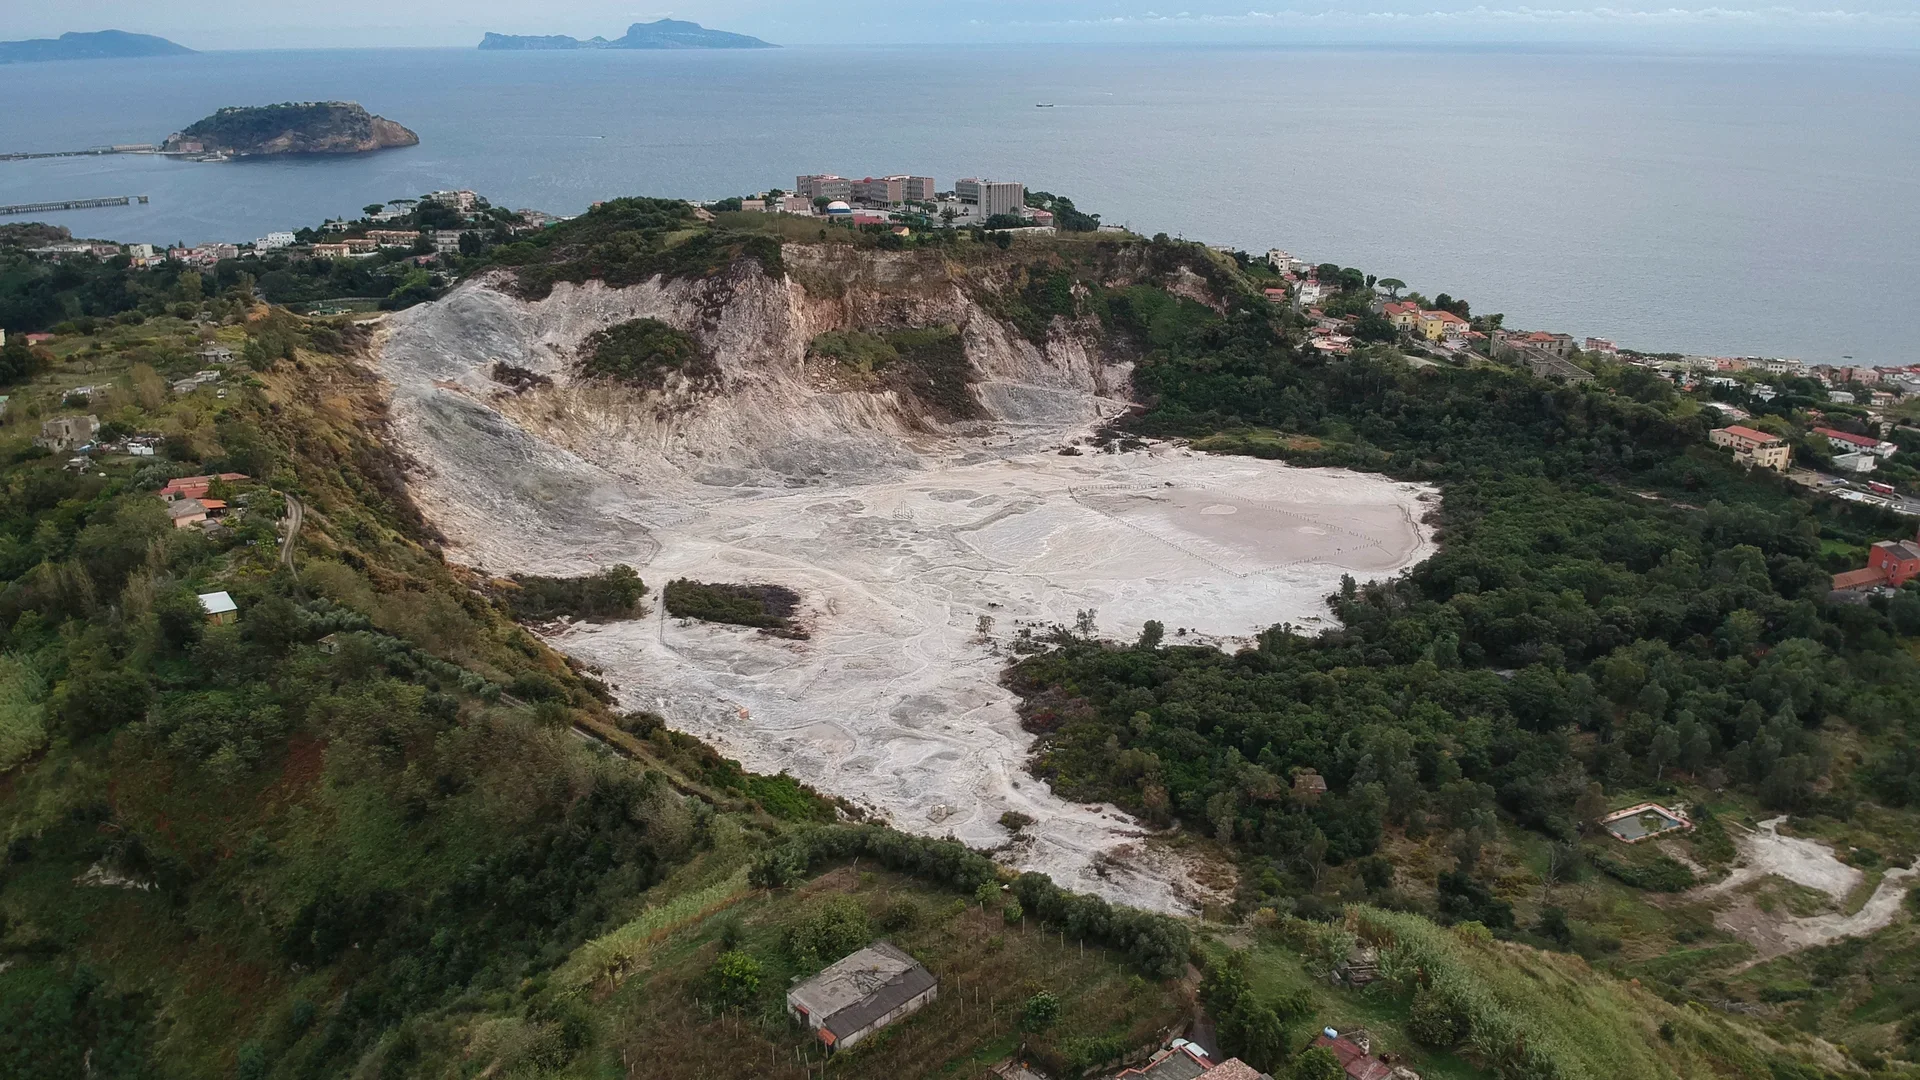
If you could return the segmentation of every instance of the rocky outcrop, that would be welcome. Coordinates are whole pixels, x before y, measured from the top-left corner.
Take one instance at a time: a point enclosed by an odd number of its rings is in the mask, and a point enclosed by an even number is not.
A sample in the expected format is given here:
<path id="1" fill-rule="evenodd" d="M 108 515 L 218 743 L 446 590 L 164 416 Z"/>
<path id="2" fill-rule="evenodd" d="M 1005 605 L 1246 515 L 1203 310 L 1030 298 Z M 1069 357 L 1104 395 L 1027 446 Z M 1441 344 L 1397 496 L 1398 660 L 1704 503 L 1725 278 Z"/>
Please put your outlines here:
<path id="1" fill-rule="evenodd" d="M 349 102 L 310 102 L 251 107 L 227 107 L 171 136 L 163 143 L 161 152 L 234 158 L 278 155 L 349 154 L 418 145 L 418 135 L 390 119 L 370 114 L 358 104 Z"/>

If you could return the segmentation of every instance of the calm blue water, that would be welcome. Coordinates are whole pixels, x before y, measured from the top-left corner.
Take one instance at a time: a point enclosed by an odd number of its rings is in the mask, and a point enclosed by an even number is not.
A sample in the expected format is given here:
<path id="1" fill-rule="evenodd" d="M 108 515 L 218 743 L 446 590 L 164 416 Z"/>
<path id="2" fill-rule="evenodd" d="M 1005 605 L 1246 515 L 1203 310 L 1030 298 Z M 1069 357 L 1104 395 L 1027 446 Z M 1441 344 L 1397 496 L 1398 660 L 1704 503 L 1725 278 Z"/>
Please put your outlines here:
<path id="1" fill-rule="evenodd" d="M 470 187 L 509 205 L 569 213 L 618 193 L 710 198 L 790 182 L 797 172 L 989 174 L 1068 194 L 1113 222 L 1258 250 L 1273 246 L 1470 298 L 1476 311 L 1506 311 L 1510 324 L 1608 336 L 1637 347 L 1902 363 L 1918 360 L 1909 295 L 1920 276 L 1920 56 L 1750 56 L 1527 51 L 1088 47 L 820 48 L 760 52 L 543 54 L 437 50 L 216 53 L 154 61 L 0 66 L 0 150 L 51 149 L 155 140 L 225 104 L 351 98 L 420 132 L 422 146 L 350 159 L 198 164 L 125 157 L 0 164 L 0 203 L 144 192 L 151 206 L 55 215 L 79 234 L 149 242 L 241 240 L 433 188 Z"/>

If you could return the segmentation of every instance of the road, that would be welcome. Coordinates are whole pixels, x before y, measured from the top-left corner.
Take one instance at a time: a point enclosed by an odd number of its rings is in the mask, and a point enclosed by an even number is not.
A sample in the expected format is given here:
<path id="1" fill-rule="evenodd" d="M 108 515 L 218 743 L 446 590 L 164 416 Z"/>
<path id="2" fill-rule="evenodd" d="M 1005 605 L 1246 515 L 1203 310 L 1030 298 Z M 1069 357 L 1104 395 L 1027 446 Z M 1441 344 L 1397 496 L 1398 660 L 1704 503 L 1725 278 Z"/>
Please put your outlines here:
<path id="1" fill-rule="evenodd" d="M 297 497 L 287 492 L 285 496 L 288 507 L 288 524 L 286 534 L 281 544 L 280 560 L 283 566 L 291 571 L 294 567 L 293 556 L 294 548 L 304 517 L 304 506 Z"/>

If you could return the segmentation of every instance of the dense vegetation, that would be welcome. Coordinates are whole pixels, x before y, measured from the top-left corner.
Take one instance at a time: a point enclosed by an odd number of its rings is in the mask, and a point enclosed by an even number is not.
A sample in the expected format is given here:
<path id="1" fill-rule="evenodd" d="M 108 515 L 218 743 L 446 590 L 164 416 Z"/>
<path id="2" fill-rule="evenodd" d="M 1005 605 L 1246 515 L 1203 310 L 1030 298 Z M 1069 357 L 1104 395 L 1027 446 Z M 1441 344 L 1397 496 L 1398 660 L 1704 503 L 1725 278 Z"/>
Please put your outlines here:
<path id="1" fill-rule="evenodd" d="M 830 362 L 839 378 L 861 388 L 870 390 L 891 388 L 905 397 L 921 402 L 935 418 L 946 422 L 980 416 L 980 408 L 969 389 L 973 373 L 958 328 L 949 326 L 893 330 L 879 333 L 857 330 L 833 331 L 821 334 L 810 343 L 809 357 Z"/>
<path id="2" fill-rule="evenodd" d="M 659 275 L 667 279 L 714 276 L 746 259 L 757 263 L 767 274 L 776 276 L 784 272 L 779 240 L 765 234 L 705 228 L 695 219 L 691 205 L 679 200 L 624 198 L 598 204 L 587 213 L 491 252 L 496 265 L 514 268 L 522 291 L 531 298 L 545 297 L 556 283 L 601 280 L 614 287 L 634 285 Z"/>
<path id="3" fill-rule="evenodd" d="M 713 372 L 713 366 L 694 340 L 683 332 L 656 319 L 643 318 L 614 325 L 588 336 L 580 347 L 579 371 L 585 376 L 611 379 L 639 386 L 658 387 L 672 374 L 694 377 Z"/>
<path id="4" fill-rule="evenodd" d="M 599 621 L 638 617 L 646 588 L 636 571 L 625 565 L 616 565 L 598 573 L 573 577 L 558 577 L 518 574 L 494 589 L 494 593 L 515 619 L 538 621 L 566 617 Z"/>
<path id="5" fill-rule="evenodd" d="M 801 597 L 791 589 L 773 584 L 746 584 L 708 583 L 683 578 L 670 581 L 663 592 L 663 602 L 669 616 L 752 627 L 797 636 L 806 636 L 796 626 L 793 619 Z"/>

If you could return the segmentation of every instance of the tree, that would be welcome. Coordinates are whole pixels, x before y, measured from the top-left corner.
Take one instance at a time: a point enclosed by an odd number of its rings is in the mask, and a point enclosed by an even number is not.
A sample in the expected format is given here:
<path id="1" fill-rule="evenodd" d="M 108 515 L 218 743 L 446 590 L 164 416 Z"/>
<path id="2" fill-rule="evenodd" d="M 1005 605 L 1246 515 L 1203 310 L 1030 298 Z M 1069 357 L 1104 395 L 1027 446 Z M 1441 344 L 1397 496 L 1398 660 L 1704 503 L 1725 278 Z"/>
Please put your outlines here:
<path id="1" fill-rule="evenodd" d="M 711 986 L 717 1003 L 723 1008 L 739 1008 L 750 1004 L 758 992 L 761 983 L 762 967 L 759 961 L 749 954 L 739 950 L 722 953 L 710 971 Z"/>
<path id="2" fill-rule="evenodd" d="M 1390 297 L 1397 299 L 1399 291 L 1407 287 L 1405 282 L 1396 278 L 1382 278 L 1377 281 L 1378 286 L 1388 290 Z"/>
<path id="3" fill-rule="evenodd" d="M 1020 1024 L 1023 1030 L 1035 1033 L 1043 1032 L 1051 1028 L 1058 1018 L 1061 1003 L 1054 994 L 1048 991 L 1041 991 L 1030 996 L 1022 1007 Z"/>
<path id="4" fill-rule="evenodd" d="M 960 215 L 958 210 L 949 206 L 940 210 L 939 216 L 945 226 L 951 228 L 954 222 Z"/>
<path id="5" fill-rule="evenodd" d="M 1312 1047 L 1295 1059 L 1288 1075 L 1291 1080 L 1345 1080 L 1345 1073 L 1338 1058 L 1326 1047 Z"/>
<path id="6" fill-rule="evenodd" d="M 368 204 L 362 208 L 365 216 L 370 218 L 383 212 L 385 208 L 385 203 L 377 203 L 373 204 Z"/>
<path id="7" fill-rule="evenodd" d="M 993 234 L 995 245 L 1001 250 L 1008 250 L 1011 245 L 1011 234 L 1004 231 L 998 231 Z"/>
<path id="8" fill-rule="evenodd" d="M 1151 651 L 1157 648 L 1163 639 L 1165 632 L 1164 625 L 1157 620 L 1146 620 L 1136 646 L 1143 651 Z"/>
<path id="9" fill-rule="evenodd" d="M 813 205 L 819 210 L 823 210 L 834 201 L 824 196 L 817 196 L 812 201 Z"/>

